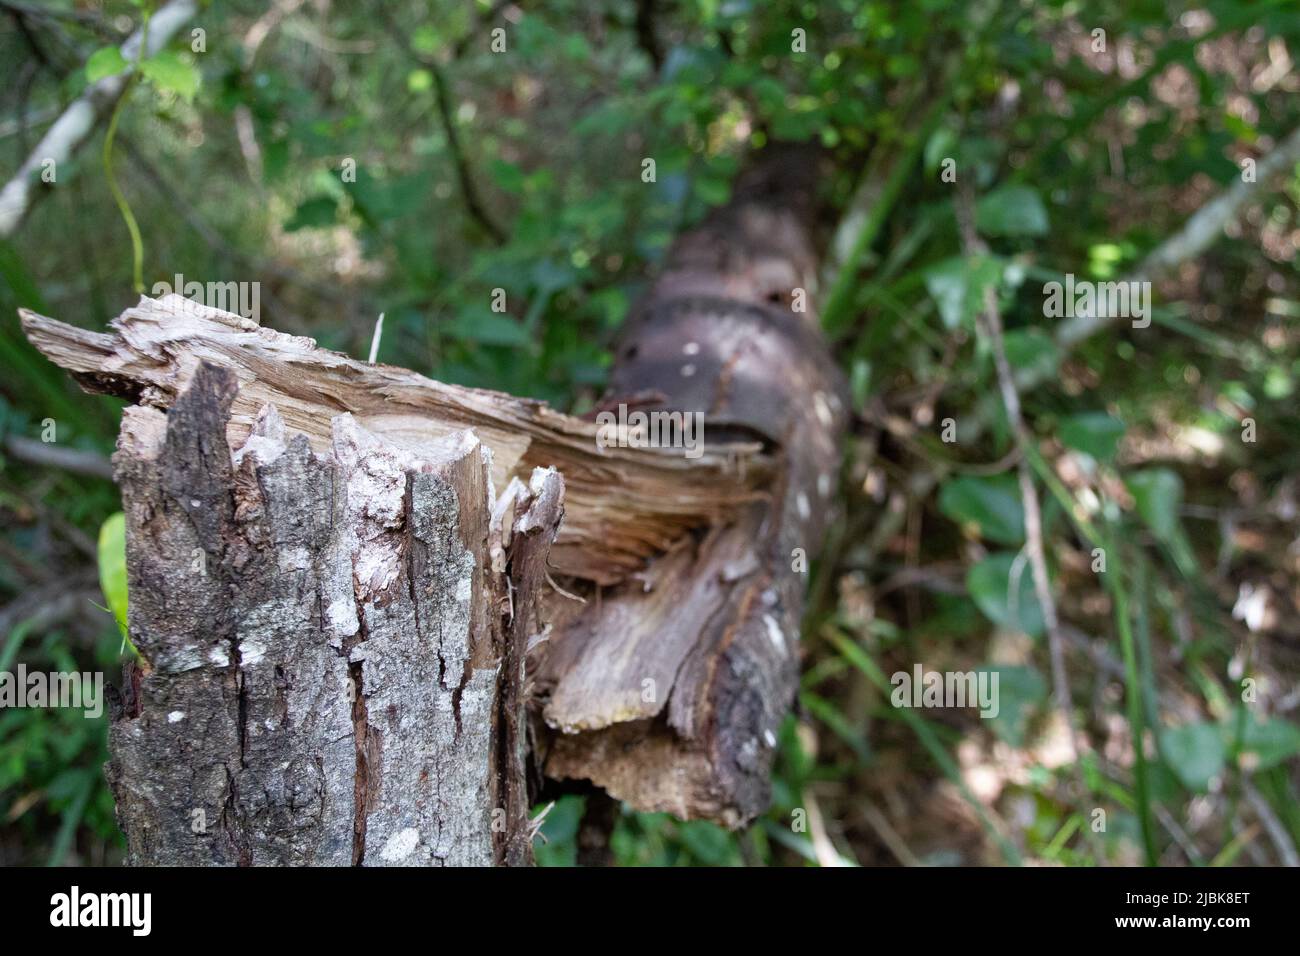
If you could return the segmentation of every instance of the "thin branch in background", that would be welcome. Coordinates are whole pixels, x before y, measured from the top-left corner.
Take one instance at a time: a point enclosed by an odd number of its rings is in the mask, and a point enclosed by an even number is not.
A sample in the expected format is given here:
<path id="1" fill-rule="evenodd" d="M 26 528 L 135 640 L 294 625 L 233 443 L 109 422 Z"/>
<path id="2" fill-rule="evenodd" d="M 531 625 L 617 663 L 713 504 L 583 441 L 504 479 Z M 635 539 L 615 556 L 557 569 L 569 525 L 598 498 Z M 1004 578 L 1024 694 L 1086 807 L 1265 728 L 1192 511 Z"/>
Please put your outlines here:
<path id="1" fill-rule="evenodd" d="M 225 239 L 199 212 L 180 190 L 171 184 L 158 168 L 132 141 L 122 137 L 119 142 L 135 167 L 155 189 L 167 204 L 212 251 L 233 265 L 237 265 L 255 276 L 271 276 L 322 301 L 338 306 L 351 318 L 368 308 L 334 288 L 306 276 L 296 269 L 244 252 Z M 308 326 L 302 317 L 293 312 L 267 288 L 262 287 L 261 294 L 267 305 L 285 323 L 306 334 Z"/>
<path id="2" fill-rule="evenodd" d="M 485 208 L 474 183 L 459 135 L 455 119 L 452 114 L 448 80 L 440 67 L 430 60 L 425 64 L 432 76 L 436 101 L 464 202 L 471 216 L 491 237 L 498 244 L 504 243 L 507 237 L 504 232 L 492 219 Z"/>
<path id="3" fill-rule="evenodd" d="M 108 459 L 99 453 L 63 447 L 18 435 L 11 435 L 5 438 L 5 451 L 14 458 L 29 464 L 60 469 L 69 472 L 109 480 L 113 479 L 112 467 Z"/>
<path id="4" fill-rule="evenodd" d="M 925 865 L 911 850 L 880 810 L 870 800 L 864 800 L 861 812 L 868 823 L 881 841 L 902 866 L 917 867 Z"/>
<path id="5" fill-rule="evenodd" d="M 1203 253 L 1219 236 L 1224 225 L 1231 221 L 1270 184 L 1271 180 L 1300 162 L 1300 128 L 1257 164 L 1255 183 L 1236 183 L 1221 192 L 1199 209 L 1178 232 L 1159 245 L 1144 261 L 1154 264 L 1126 277 L 1124 281 L 1140 279 L 1158 266 L 1161 272 L 1168 272 Z M 1058 326 L 1054 340 L 1063 358 L 1081 342 L 1114 322 L 1114 318 L 1081 315 Z M 995 395 L 980 405 L 959 432 L 963 442 L 975 441 L 988 428 L 1000 403 Z M 944 467 L 914 473 L 907 492 L 910 497 L 926 498 L 948 473 Z M 904 510 L 890 510 L 883 513 L 873 535 L 873 541 L 883 547 L 900 529 Z M 1043 384 L 1054 374 L 1040 365 L 1019 371 L 1014 381 L 1022 394 Z"/>
<path id="6" fill-rule="evenodd" d="M 282 0 L 271 5 L 252 25 L 243 37 L 245 71 L 251 71 L 259 51 L 270 34 L 289 16 L 304 4 L 304 0 Z"/>
<path id="7" fill-rule="evenodd" d="M 1239 179 L 1199 208 L 1178 231 L 1155 247 L 1142 261 L 1135 271 L 1121 280 L 1128 283 L 1151 281 L 1167 275 L 1183 264 L 1196 258 L 1221 237 L 1224 229 L 1253 201 L 1263 195 L 1277 177 L 1292 170 L 1300 160 L 1300 129 L 1296 129 L 1256 165 L 1254 182 Z M 1115 322 L 1119 316 L 1085 312 L 1063 322 L 1059 327 L 1055 337 L 1058 346 L 1064 351 Z M 1023 388 L 1028 384 L 1037 384 L 1050 373 L 1039 372 L 1035 375 L 1021 375 L 1017 383 Z"/>
<path id="8" fill-rule="evenodd" d="M 661 71 L 664 60 L 663 49 L 657 35 L 656 22 L 656 0 L 638 0 L 635 19 L 635 29 L 638 46 L 648 57 L 656 74 Z"/>
<path id="9" fill-rule="evenodd" d="M 1242 785 L 1248 802 L 1260 820 L 1283 861 L 1287 867 L 1300 867 L 1300 854 L 1286 827 L 1278 817 L 1266 798 L 1260 792 L 1248 776 L 1243 776 Z"/>
<path id="10" fill-rule="evenodd" d="M 1017 471 L 1024 516 L 1026 545 L 1035 593 L 1040 607 L 1048 641 L 1055 705 L 1070 735 L 1080 799 L 1088 792 L 1080 767 L 1083 751 L 1081 736 L 1074 717 L 1065 657 L 1065 644 L 1046 563 L 1040 503 L 1034 482 L 1029 453 L 1033 446 L 1033 438 L 1024 420 L 1014 374 L 1007 356 L 995 284 L 985 285 L 982 313 L 978 316 L 982 331 L 991 346 L 1001 397 L 1016 446 L 1020 449 Z M 987 255 L 989 250 L 977 233 L 974 222 L 974 204 L 968 179 L 959 188 L 955 207 L 962 244 L 968 256 Z"/>
<path id="11" fill-rule="evenodd" d="M 493 221 L 480 197 L 472 176 L 452 110 L 450 86 L 442 67 L 434 57 L 424 55 L 413 48 L 407 36 L 392 19 L 384 5 L 380 3 L 374 6 L 386 31 L 411 59 L 429 72 L 432 78 L 436 104 L 465 206 L 472 219 L 499 245 L 504 243 L 507 237 L 504 231 Z"/>

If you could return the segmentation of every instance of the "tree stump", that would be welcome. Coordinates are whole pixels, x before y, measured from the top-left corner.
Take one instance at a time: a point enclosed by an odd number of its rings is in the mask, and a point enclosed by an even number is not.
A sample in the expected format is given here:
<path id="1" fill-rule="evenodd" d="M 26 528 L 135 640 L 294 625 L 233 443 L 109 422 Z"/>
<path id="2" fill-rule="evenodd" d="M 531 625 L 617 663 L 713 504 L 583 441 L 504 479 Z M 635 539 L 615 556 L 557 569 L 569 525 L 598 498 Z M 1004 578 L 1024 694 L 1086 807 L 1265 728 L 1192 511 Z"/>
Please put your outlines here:
<path id="1" fill-rule="evenodd" d="M 471 430 L 453 432 L 415 454 L 369 433 L 347 413 L 333 417 L 329 453 L 316 454 L 305 435 L 288 433 L 274 406 L 264 405 L 249 436 L 232 452 L 226 436 L 237 377 L 206 363 L 167 413 L 143 405 L 126 409 L 115 464 L 126 516 L 131 638 L 141 658 L 128 666 L 127 693 L 112 725 L 108 774 L 133 864 L 524 864 L 532 860 L 523 769 L 522 662 L 538 578 L 562 514 L 563 484 L 556 472 L 537 469 L 528 488 L 515 481 L 505 545 L 490 476 L 490 455 Z"/>

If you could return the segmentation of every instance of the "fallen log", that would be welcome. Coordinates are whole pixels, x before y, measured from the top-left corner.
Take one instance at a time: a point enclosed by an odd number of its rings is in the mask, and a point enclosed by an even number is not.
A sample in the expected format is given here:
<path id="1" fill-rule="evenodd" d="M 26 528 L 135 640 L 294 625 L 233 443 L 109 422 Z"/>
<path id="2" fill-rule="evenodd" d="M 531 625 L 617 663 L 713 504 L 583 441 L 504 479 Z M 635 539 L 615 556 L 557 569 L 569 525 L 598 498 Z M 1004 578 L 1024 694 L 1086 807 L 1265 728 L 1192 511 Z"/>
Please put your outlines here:
<path id="1" fill-rule="evenodd" d="M 716 522 L 652 561 L 642 574 L 593 600 L 556 629 L 547 658 L 539 663 L 536 708 L 549 732 L 540 748 L 547 776 L 587 778 L 636 807 L 739 826 L 766 808 L 777 728 L 794 695 L 807 563 L 800 558 L 815 554 L 838 501 L 839 440 L 849 414 L 844 383 L 821 338 L 815 308 L 816 259 L 811 238 L 816 172 L 814 153 L 790 149 L 771 151 L 738 179 L 732 201 L 675 242 L 658 279 L 630 317 L 611 374 L 608 403 L 620 395 L 658 395 L 657 408 L 703 412 L 713 435 L 757 439 L 777 461 L 767 495 L 730 521 Z"/>
<path id="2" fill-rule="evenodd" d="M 811 221 L 816 169 L 809 153 L 771 150 L 737 182 L 734 199 L 674 243 L 661 274 L 628 321 L 601 408 L 704 416 L 708 446 L 696 457 L 683 454 L 681 429 L 664 433 L 680 447 L 645 447 L 625 430 L 560 414 L 537 402 L 437 383 L 401 369 L 366 364 L 182 298 L 144 299 L 99 334 L 23 311 L 28 339 L 87 388 L 130 397 L 115 462 L 127 514 L 131 637 L 141 655 L 113 730 L 110 775 L 134 861 L 244 863 L 521 863 L 530 860 L 524 761 L 553 779 L 587 779 L 635 807 L 741 825 L 765 808 L 777 729 L 794 693 L 806 568 L 836 507 L 840 435 L 848 419 L 844 383 L 817 330 Z M 189 832 L 195 810 L 218 822 L 204 841 Z"/>

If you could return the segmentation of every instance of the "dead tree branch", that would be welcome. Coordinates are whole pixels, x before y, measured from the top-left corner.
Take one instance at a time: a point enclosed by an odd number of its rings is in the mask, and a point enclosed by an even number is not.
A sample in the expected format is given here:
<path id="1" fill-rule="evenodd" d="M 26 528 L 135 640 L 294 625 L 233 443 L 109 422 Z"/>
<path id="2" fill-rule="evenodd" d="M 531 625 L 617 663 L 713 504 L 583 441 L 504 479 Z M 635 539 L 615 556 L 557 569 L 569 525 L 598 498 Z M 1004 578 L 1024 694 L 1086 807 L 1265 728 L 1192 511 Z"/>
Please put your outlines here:
<path id="1" fill-rule="evenodd" d="M 46 191 L 40 187 L 40 175 L 47 162 L 52 161 L 56 167 L 63 165 L 90 136 L 99 122 L 109 115 L 125 90 L 130 71 L 100 79 L 68 106 L 45 134 L 20 168 L 0 192 L 0 238 L 8 238 L 15 232 L 30 209 Z M 197 8 L 196 0 L 172 0 L 153 15 L 149 25 L 147 54 L 151 55 L 164 47 L 193 16 Z M 122 45 L 121 53 L 129 64 L 138 58 L 143 31 L 138 30 Z"/>

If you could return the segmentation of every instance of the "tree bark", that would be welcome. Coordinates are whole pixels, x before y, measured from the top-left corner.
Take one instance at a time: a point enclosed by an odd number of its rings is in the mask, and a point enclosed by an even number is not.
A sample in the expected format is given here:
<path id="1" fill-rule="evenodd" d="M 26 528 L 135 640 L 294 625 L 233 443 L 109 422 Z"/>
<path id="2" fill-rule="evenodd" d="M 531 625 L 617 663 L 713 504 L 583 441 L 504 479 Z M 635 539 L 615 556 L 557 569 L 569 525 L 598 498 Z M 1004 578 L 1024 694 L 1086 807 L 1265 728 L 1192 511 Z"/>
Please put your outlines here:
<path id="1" fill-rule="evenodd" d="M 247 439 L 232 454 L 225 435 L 237 387 L 233 372 L 204 363 L 167 414 L 142 405 L 127 409 L 115 461 L 127 516 L 130 635 L 142 658 L 128 667 L 128 695 L 111 729 L 109 776 L 132 862 L 154 864 L 518 864 L 531 860 L 526 795 L 522 790 L 522 656 L 540 571 L 562 512 L 563 485 L 556 472 L 537 469 L 528 488 L 515 489 L 512 543 L 494 569 L 488 454 L 470 431 L 454 433 L 414 455 L 363 430 L 348 413 L 333 418 L 330 452 L 317 456 L 304 434 L 288 435 L 274 406 L 265 406 Z"/>
<path id="2" fill-rule="evenodd" d="M 403 370 L 366 364 L 175 296 L 143 301 L 98 334 L 23 311 L 28 338 L 89 389 L 130 396 L 116 462 L 127 514 L 131 636 L 141 654 L 112 735 L 111 777 L 134 862 L 248 863 L 527 863 L 531 858 L 525 765 L 556 779 L 584 779 L 638 808 L 740 825 L 765 809 L 778 726 L 794 694 L 806 569 L 835 510 L 840 437 L 848 417 L 844 383 L 818 332 L 811 220 L 816 161 L 807 151 L 770 150 L 738 180 L 733 201 L 675 242 L 660 276 L 628 321 L 602 408 L 703 414 L 709 445 L 698 458 L 671 447 L 607 447 L 598 426 L 510 396 L 440 384 Z"/>

